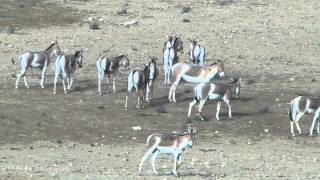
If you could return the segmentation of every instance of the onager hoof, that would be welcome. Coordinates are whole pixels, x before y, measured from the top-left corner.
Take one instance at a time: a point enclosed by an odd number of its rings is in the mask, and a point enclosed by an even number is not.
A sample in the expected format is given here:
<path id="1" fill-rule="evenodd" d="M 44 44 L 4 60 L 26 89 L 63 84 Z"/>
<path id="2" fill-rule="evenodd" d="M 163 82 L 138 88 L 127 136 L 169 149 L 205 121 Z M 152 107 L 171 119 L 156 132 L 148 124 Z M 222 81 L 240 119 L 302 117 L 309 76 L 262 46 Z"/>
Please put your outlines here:
<path id="1" fill-rule="evenodd" d="M 219 121 L 219 117 L 216 117 L 216 120 Z"/>
<path id="2" fill-rule="evenodd" d="M 27 89 L 30 89 L 30 86 L 26 86 Z"/>
<path id="3" fill-rule="evenodd" d="M 55 90 L 53 93 L 53 94 L 57 94 Z"/>
<path id="4" fill-rule="evenodd" d="M 292 134 L 292 137 L 295 137 L 295 134 Z"/>
<path id="5" fill-rule="evenodd" d="M 171 174 L 175 176 L 179 176 L 177 172 L 173 172 L 172 170 Z"/>
<path id="6" fill-rule="evenodd" d="M 44 89 L 46 87 L 42 85 L 41 88 Z"/>
<path id="7" fill-rule="evenodd" d="M 67 94 L 68 94 L 68 90 L 65 90 L 64 93 Z"/>
<path id="8" fill-rule="evenodd" d="M 233 116 L 229 116 L 229 119 L 233 118 L 231 117 Z"/>
<path id="9" fill-rule="evenodd" d="M 118 90 L 113 90 L 114 95 L 117 91 Z"/>
<path id="10" fill-rule="evenodd" d="M 310 133 L 309 136 L 313 136 L 313 133 Z"/>
<path id="11" fill-rule="evenodd" d="M 18 86 L 15 86 L 15 89 L 18 89 Z"/>

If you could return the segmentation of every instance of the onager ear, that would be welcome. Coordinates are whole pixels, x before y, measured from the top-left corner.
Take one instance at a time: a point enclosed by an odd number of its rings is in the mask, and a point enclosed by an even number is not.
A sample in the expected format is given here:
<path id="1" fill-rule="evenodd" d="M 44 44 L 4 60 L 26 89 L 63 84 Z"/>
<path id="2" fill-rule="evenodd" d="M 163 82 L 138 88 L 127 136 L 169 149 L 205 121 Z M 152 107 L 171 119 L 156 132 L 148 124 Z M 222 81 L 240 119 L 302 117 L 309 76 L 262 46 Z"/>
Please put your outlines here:
<path id="1" fill-rule="evenodd" d="M 239 84 L 241 83 L 241 76 L 238 80 Z"/>
<path id="2" fill-rule="evenodd" d="M 188 133 L 191 133 L 192 129 L 191 127 L 188 127 Z"/>
<path id="3" fill-rule="evenodd" d="M 196 127 L 193 128 L 193 133 L 196 133 Z"/>

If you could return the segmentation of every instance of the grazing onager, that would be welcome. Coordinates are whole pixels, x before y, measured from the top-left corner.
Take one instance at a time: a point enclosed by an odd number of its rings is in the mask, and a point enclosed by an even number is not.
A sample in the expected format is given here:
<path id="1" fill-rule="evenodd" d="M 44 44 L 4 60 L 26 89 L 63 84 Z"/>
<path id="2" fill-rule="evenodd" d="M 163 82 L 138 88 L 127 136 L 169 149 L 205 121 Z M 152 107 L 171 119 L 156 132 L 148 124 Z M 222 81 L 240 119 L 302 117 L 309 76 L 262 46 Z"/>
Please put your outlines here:
<path id="1" fill-rule="evenodd" d="M 183 134 L 160 134 L 156 133 L 151 135 L 147 138 L 147 151 L 143 157 L 139 165 L 139 174 L 141 174 L 142 166 L 145 160 L 146 160 L 151 157 L 151 163 L 153 170 L 154 174 L 158 174 L 158 173 L 155 168 L 155 161 L 159 153 L 162 154 L 172 154 L 173 156 L 174 161 L 172 173 L 176 176 L 178 176 L 177 169 L 180 167 L 181 163 L 181 158 L 182 152 L 188 148 L 190 148 L 193 146 L 195 139 L 196 128 L 193 128 L 189 127 L 187 132 Z"/>
<path id="2" fill-rule="evenodd" d="M 229 118 L 233 117 L 232 116 L 230 101 L 230 100 L 233 96 L 237 99 L 239 98 L 240 94 L 241 82 L 241 78 L 239 78 L 239 79 L 227 84 L 217 83 L 201 83 L 194 87 L 194 100 L 189 104 L 188 117 L 189 118 L 190 118 L 193 106 L 197 103 L 199 103 L 198 109 L 201 120 L 205 120 L 204 119 L 201 113 L 202 113 L 202 109 L 207 99 L 211 100 L 215 100 L 218 101 L 217 107 L 216 118 L 218 121 L 219 119 L 219 114 L 221 105 L 221 101 L 223 101 L 228 105 L 229 109 Z"/>
<path id="3" fill-rule="evenodd" d="M 203 46 L 199 45 L 195 39 L 189 41 L 191 42 L 191 43 L 189 47 L 189 59 L 191 64 L 203 66 L 204 65 L 205 57 L 205 48 Z"/>
<path id="4" fill-rule="evenodd" d="M 79 50 L 81 51 L 76 51 L 75 54 L 63 54 L 59 55 L 56 59 L 55 65 L 55 69 L 54 88 L 54 94 L 56 94 L 56 85 L 59 75 L 61 78 L 63 83 L 64 93 L 69 93 L 70 90 L 72 86 L 74 79 L 74 73 L 76 69 L 76 65 L 78 65 L 79 68 L 82 68 L 83 60 L 83 50 Z M 68 86 L 66 88 L 65 81 L 66 79 L 67 81 Z"/>
<path id="5" fill-rule="evenodd" d="M 143 97 L 143 100 L 150 101 L 152 98 L 153 92 L 153 87 L 155 79 L 157 78 L 158 72 L 156 65 L 156 57 L 152 57 L 150 63 L 146 64 L 143 70 L 135 70 L 129 73 L 128 78 L 128 86 L 125 107 L 127 109 L 128 98 L 130 93 L 134 88 L 138 97 L 137 108 L 140 109 L 141 107 L 140 102 L 140 98 Z M 142 109 L 143 107 L 143 102 L 142 104 Z M 143 91 L 142 95 L 141 91 Z"/>
<path id="6" fill-rule="evenodd" d="M 292 136 L 295 136 L 294 129 L 294 124 L 292 123 L 295 123 L 297 129 L 299 134 L 301 134 L 302 133 L 299 125 L 299 121 L 304 114 L 314 114 L 313 121 L 311 126 L 309 135 L 311 136 L 313 135 L 313 131 L 316 121 L 318 122 L 317 130 L 318 136 L 320 133 L 320 121 L 319 117 L 320 113 L 320 97 L 309 95 L 298 95 L 298 96 L 294 98 L 291 102 L 291 107 L 289 113 L 290 120 L 291 132 Z"/>
<path id="7" fill-rule="evenodd" d="M 60 49 L 58 45 L 57 40 L 56 42 L 50 45 L 46 50 L 37 52 L 33 52 L 29 51 L 25 52 L 19 56 L 19 61 L 20 71 L 17 76 L 17 78 L 15 84 L 15 89 L 18 89 L 18 85 L 19 83 L 20 77 L 24 77 L 24 81 L 26 88 L 30 88 L 28 84 L 28 79 L 27 70 L 30 68 L 39 68 L 41 71 L 41 77 L 40 84 L 41 88 L 45 88 L 44 83 L 47 69 L 50 63 L 51 58 L 60 54 Z M 15 62 L 14 62 L 13 58 L 12 61 L 14 64 L 18 64 Z"/>
<path id="8" fill-rule="evenodd" d="M 163 62 L 165 77 L 164 83 L 166 84 L 170 84 L 171 72 L 170 74 L 173 65 L 178 62 L 178 57 L 177 53 L 180 52 L 182 55 L 183 53 L 183 43 L 181 39 L 181 34 L 180 36 L 176 36 L 170 37 L 166 44 L 165 43 L 165 48 L 163 51 Z"/>
<path id="9" fill-rule="evenodd" d="M 209 66 L 199 67 L 201 66 L 194 66 L 189 64 L 181 63 L 175 64 L 172 68 L 172 85 L 171 85 L 168 98 L 170 102 L 176 102 L 175 94 L 176 88 L 181 81 L 183 80 L 189 83 L 196 83 L 209 82 L 213 79 L 218 75 L 221 78 L 225 77 L 224 76 L 224 65 L 222 61 L 218 61 L 218 62 L 213 64 Z"/>
<path id="10" fill-rule="evenodd" d="M 124 55 L 122 55 L 113 57 L 109 57 L 103 56 L 98 58 L 96 63 L 98 78 L 98 92 L 101 96 L 102 95 L 101 88 L 101 86 L 104 76 L 107 75 L 107 87 L 109 82 L 111 74 L 113 75 L 113 93 L 117 92 L 116 91 L 116 87 L 115 83 L 116 79 L 116 75 L 120 66 L 127 68 L 129 67 L 129 62 L 128 55 L 126 54 Z M 108 94 L 108 90 L 107 88 L 107 92 Z"/>

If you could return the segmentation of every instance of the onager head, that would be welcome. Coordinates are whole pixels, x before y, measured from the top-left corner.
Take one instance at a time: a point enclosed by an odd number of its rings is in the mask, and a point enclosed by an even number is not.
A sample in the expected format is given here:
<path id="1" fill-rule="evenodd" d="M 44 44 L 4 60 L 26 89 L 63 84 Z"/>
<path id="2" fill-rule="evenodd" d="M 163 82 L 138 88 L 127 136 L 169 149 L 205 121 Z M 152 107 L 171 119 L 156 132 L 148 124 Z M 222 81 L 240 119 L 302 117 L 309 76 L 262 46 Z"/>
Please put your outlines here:
<path id="1" fill-rule="evenodd" d="M 219 60 L 218 60 L 216 64 L 219 77 L 222 78 L 226 77 L 225 76 L 224 71 L 224 65 L 223 61 Z"/>
<path id="2" fill-rule="evenodd" d="M 191 128 L 193 127 L 188 127 L 188 131 L 185 133 L 187 138 L 188 138 L 188 143 L 187 143 L 189 148 L 191 148 L 193 145 L 195 141 L 196 129 L 195 127 Z"/>
<path id="3" fill-rule="evenodd" d="M 77 63 L 79 68 L 82 68 L 83 64 L 83 50 L 81 49 L 80 51 L 76 51 L 76 54 L 75 52 L 74 56 L 76 59 L 76 63 Z"/>
<path id="4" fill-rule="evenodd" d="M 182 33 L 180 36 L 176 36 L 174 39 L 173 46 L 176 51 L 181 53 L 182 55 L 183 53 L 183 46 L 182 37 Z"/>
<path id="5" fill-rule="evenodd" d="M 129 62 L 128 54 L 125 54 L 121 61 L 120 60 L 120 65 L 121 65 L 125 68 L 129 68 L 130 63 Z"/>

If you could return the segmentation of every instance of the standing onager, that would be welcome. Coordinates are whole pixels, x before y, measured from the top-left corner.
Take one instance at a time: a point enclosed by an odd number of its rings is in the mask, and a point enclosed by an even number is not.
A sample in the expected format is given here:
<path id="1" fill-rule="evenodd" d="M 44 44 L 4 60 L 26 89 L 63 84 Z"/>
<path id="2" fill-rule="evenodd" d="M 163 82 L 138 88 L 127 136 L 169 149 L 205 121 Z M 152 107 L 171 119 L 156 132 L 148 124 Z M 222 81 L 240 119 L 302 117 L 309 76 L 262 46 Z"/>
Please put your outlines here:
<path id="1" fill-rule="evenodd" d="M 139 174 L 141 174 L 142 166 L 145 160 L 146 160 L 151 157 L 151 163 L 153 170 L 154 174 L 158 174 L 158 173 L 155 168 L 155 160 L 159 153 L 162 154 L 172 154 L 173 156 L 174 161 L 172 173 L 176 176 L 178 176 L 177 171 L 181 164 L 181 156 L 182 152 L 188 148 L 190 148 L 193 146 L 195 139 L 196 128 L 193 128 L 189 127 L 187 132 L 183 134 L 179 135 L 180 134 L 157 134 L 157 133 L 150 135 L 147 139 L 147 151 L 143 157 L 139 165 Z"/>
<path id="2" fill-rule="evenodd" d="M 172 85 L 171 85 L 168 98 L 170 102 L 176 102 L 175 94 L 176 88 L 181 81 L 183 80 L 190 83 L 196 83 L 209 82 L 217 76 L 215 75 L 219 75 L 220 79 L 224 77 L 224 65 L 222 61 L 218 61 L 218 62 L 213 64 L 209 66 L 204 67 L 194 66 L 189 64 L 181 63 L 175 64 L 172 68 Z"/>
<path id="3" fill-rule="evenodd" d="M 98 58 L 96 64 L 98 76 L 98 92 L 101 96 L 102 95 L 101 88 L 101 86 L 104 76 L 107 75 L 107 87 L 109 82 L 111 74 L 113 75 L 113 90 L 114 94 L 116 92 L 116 88 L 115 83 L 116 75 L 120 66 L 120 65 L 126 67 L 124 68 L 128 68 L 129 66 L 129 61 L 128 56 L 126 53 L 125 55 L 115 56 L 117 57 L 113 57 L 107 58 L 109 57 L 103 56 Z M 108 90 L 107 88 L 107 92 L 108 94 Z"/>
<path id="4" fill-rule="evenodd" d="M 318 134 L 320 134 L 320 121 L 319 117 L 320 113 L 320 97 L 308 95 L 300 95 L 296 97 L 291 101 L 291 107 L 289 113 L 290 120 L 291 132 L 292 136 L 295 136 L 294 130 L 293 123 L 295 123 L 299 134 L 301 134 L 302 133 L 299 125 L 299 121 L 304 114 L 313 114 L 314 112 L 314 116 L 309 135 L 311 136 L 313 135 L 313 131 L 316 121 L 318 122 L 317 131 Z"/>
<path id="5" fill-rule="evenodd" d="M 78 68 L 82 68 L 83 60 L 83 50 L 79 50 L 81 51 L 76 51 L 75 54 L 63 54 L 59 55 L 56 59 L 55 65 L 55 69 L 54 88 L 54 94 L 56 94 L 56 84 L 59 76 L 62 78 L 64 93 L 69 93 L 70 90 L 72 86 L 74 77 L 74 73 L 76 69 L 76 64 L 78 64 Z M 68 86 L 66 89 L 65 80 L 67 80 Z"/>
<path id="6" fill-rule="evenodd" d="M 202 109 L 207 99 L 211 100 L 215 100 L 218 101 L 217 107 L 216 118 L 218 121 L 219 119 L 219 114 L 221 105 L 221 101 L 223 101 L 228 105 L 229 109 L 229 118 L 233 117 L 232 116 L 231 109 L 230 100 L 233 96 L 237 99 L 239 98 L 241 85 L 241 78 L 239 78 L 239 79 L 227 84 L 217 83 L 201 83 L 194 87 L 194 99 L 189 105 L 188 118 L 190 118 L 193 106 L 197 103 L 199 103 L 198 109 L 201 120 L 205 120 L 204 119 L 201 113 L 202 113 Z"/>
<path id="7" fill-rule="evenodd" d="M 129 73 L 128 80 L 128 86 L 126 100 L 125 107 L 127 110 L 128 97 L 130 93 L 134 88 L 138 97 L 137 108 L 139 109 L 141 108 L 140 103 L 140 98 L 143 97 L 143 100 L 150 101 L 152 97 L 153 91 L 152 93 L 154 82 L 158 74 L 158 71 L 156 67 L 156 57 L 152 57 L 150 63 L 146 64 L 143 70 L 135 70 Z M 143 92 L 143 94 L 141 94 L 141 89 Z M 142 107 L 143 109 L 143 105 L 142 103 Z"/>
<path id="8" fill-rule="evenodd" d="M 171 41 L 167 41 L 166 46 L 163 52 L 163 62 L 165 77 L 164 83 L 166 84 L 170 84 L 170 78 L 171 72 L 170 74 L 173 64 L 174 64 L 178 62 L 178 58 L 177 54 L 179 51 L 182 55 L 183 53 L 183 43 L 181 39 L 181 38 L 182 35 L 179 36 L 170 37 L 170 38 Z M 168 42 L 171 42 L 171 46 L 170 47 L 170 43 Z"/>
<path id="9" fill-rule="evenodd" d="M 19 56 L 19 61 L 20 71 L 17 76 L 17 78 L 15 84 L 15 89 L 18 89 L 18 85 L 19 83 L 20 77 L 24 77 L 24 81 L 26 88 L 30 88 L 27 81 L 27 71 L 29 67 L 34 68 L 40 68 L 41 72 L 41 77 L 40 84 L 41 88 L 45 88 L 44 83 L 47 69 L 49 64 L 52 57 L 57 55 L 60 54 L 60 49 L 58 45 L 57 40 L 56 42 L 50 45 L 46 50 L 37 52 L 30 52 L 32 51 L 25 52 Z M 16 64 L 13 59 L 12 60 L 13 63 Z"/>
<path id="10" fill-rule="evenodd" d="M 191 42 L 191 43 L 189 47 L 189 59 L 191 64 L 199 65 L 202 66 L 204 65 L 205 57 L 205 48 L 203 46 L 199 45 L 195 39 L 189 41 Z"/>

